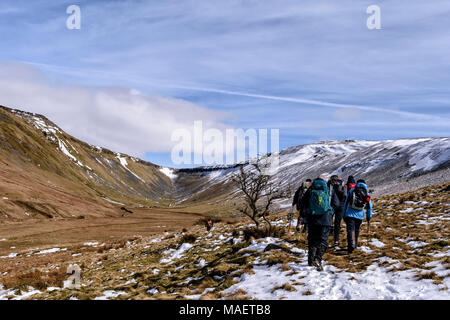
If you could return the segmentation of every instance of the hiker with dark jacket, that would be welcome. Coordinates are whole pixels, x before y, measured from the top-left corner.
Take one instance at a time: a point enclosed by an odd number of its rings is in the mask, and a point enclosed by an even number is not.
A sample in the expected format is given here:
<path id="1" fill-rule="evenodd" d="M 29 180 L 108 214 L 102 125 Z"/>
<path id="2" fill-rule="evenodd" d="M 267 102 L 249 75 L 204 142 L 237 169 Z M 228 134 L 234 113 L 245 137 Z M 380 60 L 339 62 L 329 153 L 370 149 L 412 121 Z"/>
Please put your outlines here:
<path id="1" fill-rule="evenodd" d="M 213 222 L 211 218 L 210 218 L 206 221 L 206 225 L 205 225 L 208 232 L 210 231 L 213 226 Z"/>
<path id="2" fill-rule="evenodd" d="M 334 211 L 334 226 L 333 230 L 334 236 L 334 247 L 339 246 L 340 242 L 340 230 L 343 212 L 344 204 L 346 196 L 344 189 L 344 184 L 343 180 L 339 178 L 340 177 L 336 175 L 332 175 L 330 179 L 327 184 L 330 189 L 331 194 L 330 196 L 331 201 L 331 205 Z"/>
<path id="3" fill-rule="evenodd" d="M 306 179 L 299 188 L 294 196 L 293 206 L 295 202 L 296 209 L 299 213 L 299 217 L 298 215 L 296 230 L 300 232 L 300 225 L 304 223 L 303 233 L 307 232 L 307 225 L 305 220 L 305 216 L 304 209 L 301 205 L 301 201 L 306 192 L 312 184 L 312 180 L 310 179 Z"/>
<path id="4" fill-rule="evenodd" d="M 327 184 L 325 175 L 322 175 L 313 181 L 311 186 L 302 199 L 300 206 L 304 208 L 306 215 L 306 222 L 308 225 L 308 265 L 316 267 L 318 271 L 322 271 L 323 269 L 321 262 L 324 254 L 328 247 L 328 238 L 332 221 L 333 209 L 330 204 L 330 192 Z"/>
<path id="5" fill-rule="evenodd" d="M 347 180 L 346 187 L 346 195 L 347 193 L 347 196 L 351 189 L 352 189 L 356 186 L 356 182 L 353 176 L 351 175 L 350 175 Z"/>
<path id="6" fill-rule="evenodd" d="M 364 220 L 364 213 L 368 222 L 372 219 L 372 209 L 373 205 L 368 192 L 368 187 L 364 181 L 365 180 L 360 180 L 353 189 L 350 190 L 345 200 L 343 217 L 347 228 L 348 253 L 350 254 L 357 248 L 361 222 Z M 353 240 L 353 231 L 355 233 L 355 237 Z"/>

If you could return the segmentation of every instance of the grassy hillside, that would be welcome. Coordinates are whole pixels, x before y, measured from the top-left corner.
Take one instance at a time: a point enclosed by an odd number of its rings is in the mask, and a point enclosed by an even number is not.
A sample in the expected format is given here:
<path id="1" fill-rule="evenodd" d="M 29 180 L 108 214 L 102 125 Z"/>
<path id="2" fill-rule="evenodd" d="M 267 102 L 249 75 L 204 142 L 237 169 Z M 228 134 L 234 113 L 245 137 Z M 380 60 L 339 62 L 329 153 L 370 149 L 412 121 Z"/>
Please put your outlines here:
<path id="1" fill-rule="evenodd" d="M 159 166 L 122 154 L 115 153 L 109 150 L 87 144 L 67 134 L 45 117 L 0 106 L 0 221 L 11 222 L 35 218 L 42 219 L 75 218 L 103 216 L 116 216 L 121 213 L 116 206 L 125 205 L 135 207 L 164 206 L 171 202 L 167 195 L 173 187 L 169 178 L 161 172 Z"/>
<path id="2" fill-rule="evenodd" d="M 445 183 L 399 194 L 374 198 L 375 213 L 371 223 L 371 233 L 367 234 L 366 223 L 363 224 L 359 248 L 351 255 L 346 255 L 344 239 L 342 248 L 330 248 L 323 258 L 325 271 L 321 273 L 307 266 L 304 235 L 298 233 L 286 234 L 285 213 L 272 215 L 271 220 L 280 229 L 277 236 L 256 239 L 244 230 L 249 227 L 248 220 L 221 222 L 209 233 L 201 225 L 156 237 L 135 237 L 112 242 L 87 243 L 83 245 L 60 248 L 58 252 L 42 252 L 42 248 L 8 255 L 0 258 L 0 283 L 4 284 L 0 294 L 1 298 L 68 299 L 262 299 L 449 299 L 449 223 L 450 217 L 449 184 Z M 62 289 L 68 264 L 78 264 L 81 268 L 81 289 Z M 340 238 L 345 239 L 344 227 Z M 22 268 L 16 268 L 19 261 Z"/>

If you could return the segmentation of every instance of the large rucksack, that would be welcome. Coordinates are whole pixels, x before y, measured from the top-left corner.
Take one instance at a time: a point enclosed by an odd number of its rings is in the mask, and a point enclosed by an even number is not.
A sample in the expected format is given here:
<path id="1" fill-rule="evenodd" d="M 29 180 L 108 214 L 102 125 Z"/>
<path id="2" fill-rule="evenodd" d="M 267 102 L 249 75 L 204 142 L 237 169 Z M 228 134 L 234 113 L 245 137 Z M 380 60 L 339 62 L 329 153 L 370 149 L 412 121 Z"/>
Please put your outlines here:
<path id="1" fill-rule="evenodd" d="M 332 197 L 331 198 L 331 202 L 332 206 L 336 207 L 340 207 L 343 206 L 345 199 L 346 196 L 343 184 L 343 182 L 341 179 L 337 178 L 338 179 L 331 179 L 330 182 L 330 191 L 334 191 L 334 195 L 333 197 L 333 192 L 331 192 Z"/>
<path id="2" fill-rule="evenodd" d="M 343 181 L 340 179 L 336 179 L 332 180 L 332 185 L 334 190 L 338 197 L 341 202 L 345 200 L 345 196 L 346 196 L 343 184 Z"/>
<path id="3" fill-rule="evenodd" d="M 310 214 L 315 215 L 322 215 L 328 213 L 332 214 L 332 209 L 330 205 L 330 196 L 329 189 L 326 182 L 323 180 L 317 179 L 319 180 L 314 180 L 310 189 L 310 194 L 308 206 L 308 210 Z"/>
<path id="4" fill-rule="evenodd" d="M 368 202 L 369 197 L 368 192 L 364 187 L 360 186 L 356 186 L 353 190 L 349 203 L 349 206 L 354 209 L 359 210 L 363 210 Z"/>
<path id="5" fill-rule="evenodd" d="M 353 189 L 356 185 L 356 183 L 347 183 L 347 194 L 349 193 L 351 189 Z"/>

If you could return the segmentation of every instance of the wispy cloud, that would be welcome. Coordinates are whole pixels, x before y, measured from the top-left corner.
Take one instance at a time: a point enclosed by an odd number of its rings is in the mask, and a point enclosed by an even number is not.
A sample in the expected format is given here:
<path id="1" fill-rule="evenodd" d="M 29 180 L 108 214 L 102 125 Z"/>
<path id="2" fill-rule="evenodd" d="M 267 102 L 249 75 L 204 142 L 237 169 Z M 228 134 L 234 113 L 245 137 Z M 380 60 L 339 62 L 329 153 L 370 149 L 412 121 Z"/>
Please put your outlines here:
<path id="1" fill-rule="evenodd" d="M 223 130 L 228 127 L 221 122 L 227 117 L 226 112 L 211 110 L 180 99 L 144 95 L 135 90 L 117 87 L 89 87 L 77 85 L 64 85 L 52 83 L 38 70 L 27 65 L 12 63 L 1 63 L 0 68 L 0 90 L 1 104 L 20 109 L 43 114 L 74 136 L 90 143 L 133 155 L 143 157 L 146 152 L 167 152 L 171 150 L 174 144 L 171 140 L 171 135 L 175 130 L 184 129 L 191 131 L 195 120 L 202 120 L 206 129 L 211 127 Z"/>

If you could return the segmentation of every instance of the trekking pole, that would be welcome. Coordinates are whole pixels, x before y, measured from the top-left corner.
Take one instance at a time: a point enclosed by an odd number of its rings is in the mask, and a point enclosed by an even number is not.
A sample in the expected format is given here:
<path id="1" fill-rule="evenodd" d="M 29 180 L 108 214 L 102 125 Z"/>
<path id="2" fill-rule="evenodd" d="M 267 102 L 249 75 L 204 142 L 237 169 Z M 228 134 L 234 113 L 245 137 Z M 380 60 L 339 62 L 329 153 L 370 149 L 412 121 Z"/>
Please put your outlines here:
<path id="1" fill-rule="evenodd" d="M 307 228 L 305 234 L 305 249 L 309 248 L 308 247 L 308 238 L 309 228 Z"/>
<path id="2" fill-rule="evenodd" d="M 294 206 L 292 206 L 288 215 L 288 220 L 289 224 L 288 229 L 288 235 L 290 234 L 290 230 L 291 226 L 292 223 Z"/>
<path id="3" fill-rule="evenodd" d="M 368 227 L 367 232 L 368 244 L 370 241 L 370 221 L 368 221 Z"/>

